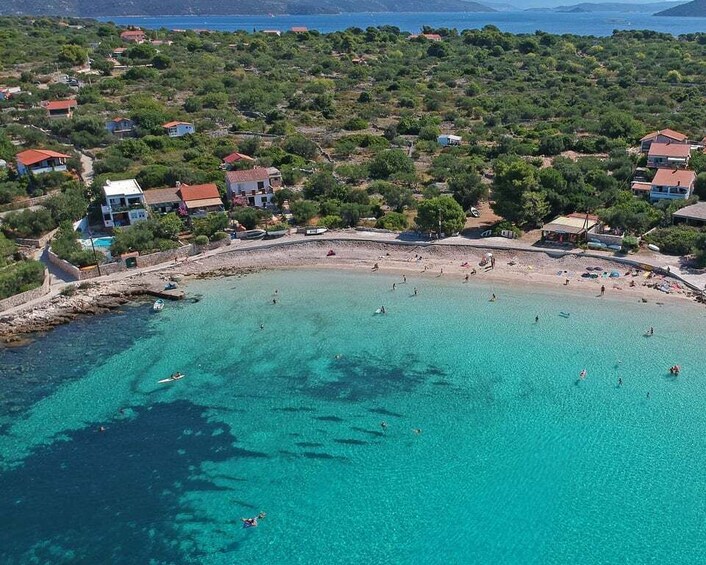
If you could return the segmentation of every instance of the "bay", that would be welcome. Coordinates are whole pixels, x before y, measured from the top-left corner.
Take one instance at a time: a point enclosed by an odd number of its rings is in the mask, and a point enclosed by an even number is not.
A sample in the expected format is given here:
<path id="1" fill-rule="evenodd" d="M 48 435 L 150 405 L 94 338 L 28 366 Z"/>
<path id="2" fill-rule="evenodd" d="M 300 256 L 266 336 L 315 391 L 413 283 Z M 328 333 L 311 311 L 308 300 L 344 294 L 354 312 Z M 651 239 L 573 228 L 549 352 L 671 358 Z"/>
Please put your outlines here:
<path id="1" fill-rule="evenodd" d="M 55 563 L 358 563 L 362 561 L 402 563 L 703 563 L 706 557 L 702 542 L 706 454 L 704 309 L 692 303 L 644 303 L 529 288 L 408 274 L 406 285 L 395 274 L 288 270 L 188 283 L 188 293 L 200 295 L 200 302 L 169 303 L 161 314 L 151 314 L 149 303 L 59 329 L 22 348 L 0 350 L 0 507 L 5 516 L 0 533 L 0 560 L 4 563 L 48 562 Z M 257 528 L 243 529 L 240 519 L 267 512 Z M 176 370 L 187 374 L 180 382 L 157 383 Z M 667 369 L 678 362 L 683 373 L 674 379 Z M 653 337 L 642 335 L 650 325 L 656 329 Z"/>
<path id="2" fill-rule="evenodd" d="M 517 34 L 531 34 L 538 30 L 554 34 L 609 36 L 616 30 L 651 30 L 675 35 L 706 31 L 706 18 L 658 17 L 649 14 L 608 12 L 576 13 L 565 13 L 530 11 L 508 12 L 489 13 L 350 13 L 330 15 L 234 16 L 169 16 L 151 17 L 139 16 L 98 18 L 103 21 L 112 21 L 121 25 L 133 25 L 148 29 L 200 29 L 222 31 L 278 29 L 284 32 L 293 27 L 302 26 L 325 33 L 344 30 L 353 27 L 364 29 L 370 26 L 398 26 L 402 31 L 419 32 L 424 25 L 436 28 L 477 29 L 487 25 L 497 26 L 500 30 Z"/>

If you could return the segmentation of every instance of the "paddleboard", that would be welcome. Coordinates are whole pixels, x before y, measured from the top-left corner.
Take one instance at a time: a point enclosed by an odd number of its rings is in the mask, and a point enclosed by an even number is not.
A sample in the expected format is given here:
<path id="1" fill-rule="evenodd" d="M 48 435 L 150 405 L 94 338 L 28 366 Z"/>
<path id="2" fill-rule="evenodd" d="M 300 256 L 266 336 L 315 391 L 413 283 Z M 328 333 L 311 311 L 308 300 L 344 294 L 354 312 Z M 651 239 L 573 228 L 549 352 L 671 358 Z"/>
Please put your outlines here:
<path id="1" fill-rule="evenodd" d="M 166 378 L 158 381 L 158 384 L 162 384 L 171 382 L 179 380 L 185 377 L 185 375 L 180 375 L 180 376 L 173 378 Z"/>

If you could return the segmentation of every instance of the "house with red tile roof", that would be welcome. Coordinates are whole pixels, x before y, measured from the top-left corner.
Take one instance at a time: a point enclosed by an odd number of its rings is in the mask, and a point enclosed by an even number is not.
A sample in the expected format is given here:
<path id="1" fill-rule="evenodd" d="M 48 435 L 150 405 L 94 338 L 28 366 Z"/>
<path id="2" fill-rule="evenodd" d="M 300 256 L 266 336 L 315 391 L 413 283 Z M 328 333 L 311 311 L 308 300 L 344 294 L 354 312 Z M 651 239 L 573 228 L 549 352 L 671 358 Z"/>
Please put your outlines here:
<path id="1" fill-rule="evenodd" d="M 47 110 L 47 114 L 49 118 L 71 118 L 73 115 L 73 111 L 78 105 L 76 100 L 70 99 L 60 100 L 45 102 L 41 105 Z"/>
<path id="2" fill-rule="evenodd" d="M 424 38 L 430 41 L 433 41 L 437 42 L 442 40 L 442 36 L 438 34 L 430 34 L 426 33 L 428 34 L 414 34 L 409 36 L 408 39 L 413 40 L 413 39 Z"/>
<path id="3" fill-rule="evenodd" d="M 163 124 L 162 126 L 166 131 L 167 135 L 170 137 L 181 137 L 185 135 L 194 134 L 196 130 L 194 124 L 189 122 L 173 121 Z"/>
<path id="4" fill-rule="evenodd" d="M 266 207 L 274 202 L 274 194 L 282 185 L 281 171 L 273 167 L 266 168 L 257 167 L 249 170 L 232 171 L 226 172 L 226 183 L 229 199 L 236 202 L 246 202 L 248 206 Z"/>
<path id="5" fill-rule="evenodd" d="M 691 149 L 689 144 L 677 143 L 661 143 L 653 142 L 650 147 L 647 158 L 647 166 L 651 168 L 686 168 L 689 162 Z"/>
<path id="6" fill-rule="evenodd" d="M 70 156 L 65 154 L 49 150 L 39 149 L 31 149 L 20 152 L 16 156 L 17 170 L 18 174 L 23 175 L 33 174 L 33 175 L 67 170 L 66 161 Z"/>
<path id="7" fill-rule="evenodd" d="M 291 28 L 291 32 L 296 33 L 304 33 L 308 32 L 308 28 L 303 26 L 296 26 Z"/>
<path id="8" fill-rule="evenodd" d="M 146 39 L 146 35 L 144 31 L 137 29 L 132 30 L 127 30 L 121 33 L 120 36 L 121 40 L 131 43 L 143 43 Z"/>
<path id="9" fill-rule="evenodd" d="M 661 143 L 666 144 L 666 143 L 689 144 L 688 138 L 686 135 L 671 129 L 664 129 L 649 133 L 640 140 L 641 144 L 640 149 L 642 153 L 648 153 L 653 142 L 654 143 Z"/>
<path id="10" fill-rule="evenodd" d="M 217 186 L 212 183 L 207 184 L 193 185 L 179 184 L 177 194 L 183 204 L 179 209 L 185 212 L 190 217 L 201 217 L 213 212 L 222 212 L 224 208 Z"/>
<path id="11" fill-rule="evenodd" d="M 688 170 L 678 170 L 660 169 L 656 173 L 651 183 L 650 200 L 653 202 L 665 199 L 677 199 L 686 200 L 692 195 L 696 178 L 695 172 Z"/>
<path id="12" fill-rule="evenodd" d="M 222 163 L 226 166 L 230 166 L 236 163 L 240 163 L 255 162 L 255 159 L 247 155 L 237 152 L 233 152 L 223 158 Z"/>
<path id="13" fill-rule="evenodd" d="M 174 187 L 144 190 L 144 201 L 151 211 L 158 214 L 165 214 L 178 211 L 182 201 L 178 195 L 179 187 Z"/>

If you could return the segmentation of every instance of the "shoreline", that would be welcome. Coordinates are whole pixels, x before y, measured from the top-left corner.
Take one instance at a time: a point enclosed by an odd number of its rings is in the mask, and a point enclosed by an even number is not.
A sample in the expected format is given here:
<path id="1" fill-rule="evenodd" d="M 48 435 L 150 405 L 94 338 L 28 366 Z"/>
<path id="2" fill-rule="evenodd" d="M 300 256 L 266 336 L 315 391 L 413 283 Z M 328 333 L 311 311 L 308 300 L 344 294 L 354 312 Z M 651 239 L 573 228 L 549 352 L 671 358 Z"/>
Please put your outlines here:
<path id="1" fill-rule="evenodd" d="M 75 288 L 74 292 L 47 295 L 44 300 L 0 317 L 0 342 L 6 345 L 22 345 L 34 335 L 44 333 L 59 325 L 68 323 L 80 316 L 106 313 L 148 296 L 150 291 L 164 286 L 170 280 L 188 284 L 188 280 L 247 275 L 257 271 L 275 269 L 317 269 L 368 272 L 373 276 L 377 274 L 395 274 L 430 281 L 442 278 L 464 284 L 467 275 L 469 284 L 488 286 L 488 292 L 493 293 L 493 284 L 521 291 L 528 285 L 565 295 L 589 297 L 600 295 L 600 287 L 605 285 L 605 295 L 602 299 L 618 302 L 682 303 L 695 302 L 696 293 L 661 274 L 647 278 L 642 270 L 638 276 L 625 275 L 635 269 L 610 258 L 601 259 L 573 254 L 557 257 L 545 252 L 508 250 L 452 245 L 448 246 L 408 245 L 380 241 L 306 240 L 299 242 L 282 242 L 257 248 L 237 248 L 211 255 L 191 257 L 185 262 L 163 264 L 146 272 L 130 273 L 117 279 L 77 282 L 65 286 Z M 600 273 L 616 271 L 621 275 L 616 278 L 581 278 L 587 267 L 600 268 Z M 494 270 L 479 266 L 479 262 L 489 251 L 496 259 Z M 670 295 L 657 290 L 654 285 L 668 280 L 674 289 Z M 335 256 L 327 256 L 328 250 L 334 250 Z"/>

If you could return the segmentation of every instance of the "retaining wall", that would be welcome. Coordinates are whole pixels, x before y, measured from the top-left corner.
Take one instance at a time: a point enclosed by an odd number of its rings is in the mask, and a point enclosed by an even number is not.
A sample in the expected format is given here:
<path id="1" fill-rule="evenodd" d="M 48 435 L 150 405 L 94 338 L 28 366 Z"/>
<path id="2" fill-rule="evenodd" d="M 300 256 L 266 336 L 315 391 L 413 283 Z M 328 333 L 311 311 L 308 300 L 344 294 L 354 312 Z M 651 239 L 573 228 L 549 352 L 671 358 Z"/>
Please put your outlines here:
<path id="1" fill-rule="evenodd" d="M 14 240 L 17 245 L 29 247 L 40 248 L 44 247 L 53 237 L 58 230 L 57 228 L 38 238 L 17 238 Z"/>
<path id="2" fill-rule="evenodd" d="M 225 239 L 200 246 L 189 244 L 178 248 L 135 257 L 136 261 L 136 268 L 143 268 L 173 261 L 231 244 L 231 239 Z M 134 270 L 131 268 L 127 268 L 124 261 L 117 261 L 100 265 L 100 269 L 95 266 L 84 268 L 79 268 L 61 259 L 48 248 L 47 253 L 49 262 L 77 281 L 87 280 L 101 276 L 111 275 L 120 272 Z"/>
<path id="3" fill-rule="evenodd" d="M 0 301 L 0 312 L 16 307 L 43 296 L 50 292 L 50 284 L 51 278 L 47 270 L 45 268 L 44 275 L 44 280 L 41 286 L 37 288 L 18 294 L 9 297 Z"/>

